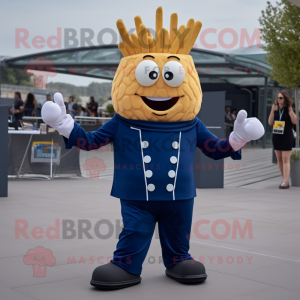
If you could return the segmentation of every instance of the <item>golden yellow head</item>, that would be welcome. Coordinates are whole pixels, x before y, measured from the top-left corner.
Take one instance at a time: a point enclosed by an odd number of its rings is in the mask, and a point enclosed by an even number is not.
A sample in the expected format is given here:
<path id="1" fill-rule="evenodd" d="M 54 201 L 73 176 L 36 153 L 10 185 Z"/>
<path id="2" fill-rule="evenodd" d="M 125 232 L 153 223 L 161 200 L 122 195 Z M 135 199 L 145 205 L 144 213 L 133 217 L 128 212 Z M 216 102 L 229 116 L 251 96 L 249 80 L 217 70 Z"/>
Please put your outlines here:
<path id="1" fill-rule="evenodd" d="M 160 6 L 156 12 L 156 33 L 154 39 L 150 32 L 145 26 L 139 16 L 135 18 L 135 22 L 137 34 L 133 34 L 129 35 L 122 20 L 117 20 L 117 26 L 123 41 L 119 44 L 119 48 L 124 56 L 120 63 L 112 84 L 112 99 L 114 108 L 117 113 L 126 118 L 131 119 L 158 121 L 182 121 L 194 119 L 200 109 L 202 100 L 202 93 L 199 78 L 192 57 L 188 55 L 198 35 L 202 25 L 201 22 L 190 19 L 186 27 L 183 25 L 177 29 L 177 14 L 171 14 L 170 33 L 162 27 L 162 9 Z"/>

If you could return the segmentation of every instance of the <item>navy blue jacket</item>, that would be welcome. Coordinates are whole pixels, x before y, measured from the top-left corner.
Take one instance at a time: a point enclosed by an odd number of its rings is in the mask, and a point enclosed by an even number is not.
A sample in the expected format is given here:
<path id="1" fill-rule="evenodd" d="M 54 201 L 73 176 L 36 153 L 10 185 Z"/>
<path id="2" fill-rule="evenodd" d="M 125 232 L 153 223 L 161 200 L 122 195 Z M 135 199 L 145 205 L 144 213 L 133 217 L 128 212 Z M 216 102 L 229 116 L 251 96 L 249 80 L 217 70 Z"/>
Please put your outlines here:
<path id="1" fill-rule="evenodd" d="M 69 138 L 65 140 L 67 150 L 75 146 L 85 150 L 95 150 L 113 141 L 114 147 L 114 178 L 111 196 L 127 200 L 184 200 L 196 197 L 193 169 L 194 154 L 197 146 L 206 155 L 215 160 L 230 156 L 235 160 L 241 159 L 241 150 L 234 152 L 229 143 L 228 139 L 219 139 L 209 131 L 201 121 L 197 118 L 190 121 L 164 122 L 136 120 L 126 119 L 117 114 L 110 121 L 106 123 L 96 131 L 86 132 L 76 121 Z"/>

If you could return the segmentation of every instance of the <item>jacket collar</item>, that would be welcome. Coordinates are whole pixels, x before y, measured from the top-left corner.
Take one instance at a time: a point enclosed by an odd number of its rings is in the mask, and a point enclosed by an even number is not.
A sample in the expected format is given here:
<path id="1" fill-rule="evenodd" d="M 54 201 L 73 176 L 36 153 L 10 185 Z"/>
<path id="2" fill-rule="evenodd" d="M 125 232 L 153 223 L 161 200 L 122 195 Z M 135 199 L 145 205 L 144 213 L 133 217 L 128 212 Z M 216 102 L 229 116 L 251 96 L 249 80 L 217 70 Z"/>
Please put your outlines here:
<path id="1" fill-rule="evenodd" d="M 185 121 L 168 122 L 166 121 L 151 121 L 139 120 L 127 119 L 123 117 L 118 114 L 115 114 L 115 118 L 119 121 L 125 125 L 143 130 L 161 132 L 180 132 L 187 131 L 193 128 L 197 124 L 198 120 L 198 118 L 194 118 L 193 120 Z"/>

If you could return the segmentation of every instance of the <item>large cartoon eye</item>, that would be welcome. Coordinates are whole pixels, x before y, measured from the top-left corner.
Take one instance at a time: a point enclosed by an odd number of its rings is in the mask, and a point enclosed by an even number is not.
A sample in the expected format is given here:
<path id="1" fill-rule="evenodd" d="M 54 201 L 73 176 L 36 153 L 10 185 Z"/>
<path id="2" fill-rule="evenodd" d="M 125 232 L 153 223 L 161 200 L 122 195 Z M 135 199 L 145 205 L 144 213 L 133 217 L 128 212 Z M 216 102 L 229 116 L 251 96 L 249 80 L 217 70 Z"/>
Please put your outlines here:
<path id="1" fill-rule="evenodd" d="M 159 75 L 160 71 L 158 66 L 154 61 L 150 60 L 144 60 L 138 65 L 136 69 L 135 74 L 136 79 L 140 85 L 145 86 L 150 86 L 157 82 Z"/>
<path id="2" fill-rule="evenodd" d="M 162 72 L 163 79 L 167 85 L 171 86 L 172 87 L 176 87 L 180 85 L 184 81 L 185 75 L 185 70 L 181 63 L 180 63 L 176 61 L 170 61 L 164 65 Z"/>

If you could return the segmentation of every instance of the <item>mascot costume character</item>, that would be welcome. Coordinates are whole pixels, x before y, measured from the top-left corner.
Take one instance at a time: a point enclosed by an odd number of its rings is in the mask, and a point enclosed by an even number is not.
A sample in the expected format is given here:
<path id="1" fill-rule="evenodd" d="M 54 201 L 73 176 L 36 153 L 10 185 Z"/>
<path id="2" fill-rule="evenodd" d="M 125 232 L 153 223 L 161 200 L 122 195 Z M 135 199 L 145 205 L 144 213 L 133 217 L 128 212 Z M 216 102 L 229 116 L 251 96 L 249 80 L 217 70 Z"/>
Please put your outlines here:
<path id="1" fill-rule="evenodd" d="M 201 29 L 201 22 L 190 19 L 186 26 L 177 27 L 178 19 L 177 13 L 171 15 L 169 31 L 163 27 L 163 12 L 160 6 L 156 12 L 156 25 L 155 36 L 151 35 L 150 30 L 144 25 L 140 16 L 135 17 L 136 33 L 129 35 L 122 20 L 117 20 L 117 27 L 122 39 L 118 46 L 123 55 L 112 83 L 112 100 L 116 115 L 96 131 L 87 132 L 67 114 L 61 93 L 54 94 L 54 102 L 46 102 L 42 109 L 42 116 L 44 121 L 63 135 L 67 150 L 75 146 L 85 150 L 94 150 L 109 143 L 114 142 L 114 164 L 128 167 L 115 169 L 111 195 L 120 199 L 122 218 L 124 225 L 111 262 L 96 268 L 92 274 L 91 285 L 103 289 L 118 289 L 135 285 L 141 282 L 142 265 L 148 251 L 155 227 L 158 221 L 159 235 L 166 275 L 172 279 L 182 283 L 199 283 L 205 281 L 207 277 L 204 265 L 200 262 L 194 260 L 189 253 L 189 238 L 191 230 L 194 197 L 196 196 L 192 166 L 196 147 L 200 148 L 204 154 L 215 160 L 230 157 L 235 160 L 241 159 L 241 149 L 248 141 L 260 138 L 264 133 L 264 128 L 257 118 L 247 118 L 246 110 L 240 111 L 234 124 L 234 130 L 227 139 L 219 139 L 209 131 L 197 117 L 202 101 L 202 93 L 198 75 L 192 57 L 188 55 Z"/>

